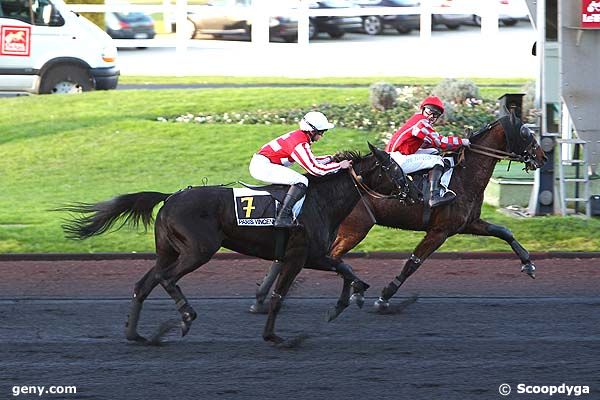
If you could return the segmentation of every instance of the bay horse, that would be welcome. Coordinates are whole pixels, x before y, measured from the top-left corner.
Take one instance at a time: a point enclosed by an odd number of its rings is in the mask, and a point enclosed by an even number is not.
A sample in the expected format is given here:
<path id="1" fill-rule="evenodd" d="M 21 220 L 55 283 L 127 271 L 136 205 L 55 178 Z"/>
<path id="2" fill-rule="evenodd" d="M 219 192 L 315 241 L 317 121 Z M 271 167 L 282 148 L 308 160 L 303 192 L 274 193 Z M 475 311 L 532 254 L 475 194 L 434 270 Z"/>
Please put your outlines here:
<path id="1" fill-rule="evenodd" d="M 377 224 L 382 226 L 426 232 L 425 236 L 414 250 L 401 271 L 382 291 L 380 297 L 375 303 L 375 309 L 383 311 L 389 307 L 389 300 L 409 276 L 413 274 L 431 254 L 437 250 L 448 238 L 456 234 L 466 234 L 497 237 L 508 243 L 522 263 L 521 271 L 535 279 L 535 267 L 530 258 L 528 251 L 516 240 L 511 231 L 505 227 L 493 224 L 481 219 L 481 210 L 485 189 L 499 160 L 506 159 L 524 163 L 526 171 L 539 169 L 548 159 L 530 129 L 515 116 L 513 111 L 484 126 L 470 136 L 471 146 L 464 150 L 464 158 L 461 164 L 454 169 L 449 188 L 458 194 L 456 200 L 449 205 L 432 209 L 429 222 L 425 223 L 422 217 L 426 206 L 422 203 L 403 203 L 386 199 L 368 199 Z M 339 259 L 363 240 L 375 223 L 367 212 L 365 207 L 357 206 L 340 225 L 337 237 L 331 249 L 331 256 L 335 259 Z"/>
<path id="2" fill-rule="evenodd" d="M 154 227 L 157 262 L 135 285 L 125 332 L 128 340 L 148 343 L 147 339 L 138 334 L 137 327 L 143 302 L 159 283 L 174 301 L 181 316 L 181 334 L 185 337 L 197 315 L 176 283 L 183 277 L 208 262 L 221 246 L 243 254 L 270 260 L 275 259 L 275 230 L 272 226 L 264 227 L 238 226 L 237 222 L 232 188 L 220 186 L 204 186 L 185 189 L 175 193 L 141 192 L 121 195 L 109 200 L 93 204 L 78 203 L 63 207 L 58 210 L 80 213 L 62 226 L 68 238 L 83 239 L 104 233 L 119 220 L 123 220 L 118 229 L 128 224 L 136 227 L 141 223 L 146 227 L 153 222 L 153 210 L 158 203 L 165 202 L 157 213 Z M 355 152 L 344 152 L 337 155 L 337 159 L 350 159 L 353 164 L 351 169 L 323 177 L 310 177 L 310 182 L 297 227 L 290 230 L 275 291 L 271 297 L 269 313 L 263 333 L 264 340 L 279 344 L 284 340 L 275 334 L 275 321 L 283 300 L 295 278 L 305 264 L 320 265 L 329 263 L 328 254 L 339 225 L 359 201 L 361 188 L 372 190 L 383 190 L 391 194 L 405 185 L 403 172 L 387 153 L 369 144 L 370 154 L 363 156 Z"/>
<path id="3" fill-rule="evenodd" d="M 389 308 L 389 300 L 397 291 L 404 281 L 418 269 L 420 265 L 450 237 L 458 233 L 497 237 L 507 242 L 522 262 L 522 271 L 535 278 L 535 266 L 531 261 L 528 253 L 507 228 L 489 223 L 480 218 L 485 189 L 492 175 L 496 163 L 502 159 L 523 162 L 527 171 L 541 167 L 547 158 L 530 130 L 511 112 L 482 127 L 470 136 L 472 145 L 463 152 L 464 158 L 460 165 L 455 167 L 449 189 L 457 193 L 457 199 L 449 205 L 429 210 L 422 198 L 426 195 L 414 196 L 419 189 L 412 186 L 404 191 L 403 200 L 374 196 L 364 196 L 365 204 L 358 203 L 341 224 L 330 252 L 330 263 L 352 269 L 342 261 L 342 257 L 364 239 L 374 224 L 389 227 L 427 232 L 425 236 L 415 249 L 399 275 L 384 288 L 379 299 L 375 303 L 375 308 L 381 312 Z M 356 289 L 352 299 L 362 306 L 364 290 L 369 286 L 356 277 L 353 281 L 345 278 L 343 291 L 348 295 L 339 299 L 349 299 L 350 284 Z M 265 278 L 257 291 L 257 305 L 264 299 L 264 295 L 275 279 L 271 271 Z M 339 300 L 337 312 L 329 316 L 331 321 L 350 303 Z M 423 175 L 427 171 L 416 171 L 413 176 Z M 304 268 L 324 269 L 320 267 L 308 265 Z M 423 213 L 431 213 L 426 220 Z M 270 270 L 277 268 L 275 263 Z M 357 291 L 356 282 L 361 289 Z"/>

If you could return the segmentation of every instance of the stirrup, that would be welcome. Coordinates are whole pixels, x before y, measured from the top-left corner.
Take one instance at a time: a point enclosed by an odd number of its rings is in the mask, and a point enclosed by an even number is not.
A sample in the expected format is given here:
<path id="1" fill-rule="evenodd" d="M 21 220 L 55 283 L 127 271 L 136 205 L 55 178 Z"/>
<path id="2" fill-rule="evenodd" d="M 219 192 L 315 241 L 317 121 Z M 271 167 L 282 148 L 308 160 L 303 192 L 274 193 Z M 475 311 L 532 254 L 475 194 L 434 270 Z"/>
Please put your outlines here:
<path id="1" fill-rule="evenodd" d="M 275 221 L 273 226 L 276 228 L 290 228 L 295 226 L 296 225 L 291 216 L 284 216 L 282 217 L 277 217 Z"/>
<path id="2" fill-rule="evenodd" d="M 429 208 L 433 208 L 448 204 L 454 201 L 456 197 L 456 195 L 451 191 L 444 193 L 444 196 L 439 196 L 432 197 L 429 201 Z"/>

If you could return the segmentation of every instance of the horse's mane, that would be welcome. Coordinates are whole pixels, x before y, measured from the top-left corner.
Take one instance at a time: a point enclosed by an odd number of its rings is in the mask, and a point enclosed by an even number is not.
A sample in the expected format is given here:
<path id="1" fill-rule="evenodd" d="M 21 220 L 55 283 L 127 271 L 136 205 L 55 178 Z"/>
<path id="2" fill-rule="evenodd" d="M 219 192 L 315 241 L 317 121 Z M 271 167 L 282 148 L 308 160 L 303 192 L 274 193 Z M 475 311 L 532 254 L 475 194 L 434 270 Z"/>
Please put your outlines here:
<path id="1" fill-rule="evenodd" d="M 364 157 L 360 152 L 352 150 L 346 150 L 338 152 L 333 156 L 333 161 L 335 162 L 339 162 L 343 160 L 350 160 L 354 162 L 357 162 L 363 159 Z"/>
<path id="2" fill-rule="evenodd" d="M 333 162 L 339 162 L 343 160 L 350 160 L 356 163 L 364 159 L 366 156 L 361 155 L 361 153 L 357 151 L 351 150 L 346 150 L 335 153 L 332 157 Z M 303 174 L 308 178 L 310 182 L 321 182 L 326 181 L 333 178 L 337 176 L 337 174 L 330 174 L 322 176 L 315 176 L 307 173 Z"/>

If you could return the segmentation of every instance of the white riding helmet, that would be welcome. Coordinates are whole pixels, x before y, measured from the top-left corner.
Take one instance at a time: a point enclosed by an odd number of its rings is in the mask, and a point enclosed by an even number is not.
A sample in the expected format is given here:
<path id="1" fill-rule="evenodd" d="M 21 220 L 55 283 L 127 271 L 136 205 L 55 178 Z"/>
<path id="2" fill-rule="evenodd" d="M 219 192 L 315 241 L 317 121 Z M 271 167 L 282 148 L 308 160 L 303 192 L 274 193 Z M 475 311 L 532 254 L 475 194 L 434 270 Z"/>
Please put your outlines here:
<path id="1" fill-rule="evenodd" d="M 304 115 L 299 124 L 301 130 L 306 131 L 322 131 L 334 128 L 335 125 L 329 122 L 324 114 L 320 112 L 312 111 Z"/>

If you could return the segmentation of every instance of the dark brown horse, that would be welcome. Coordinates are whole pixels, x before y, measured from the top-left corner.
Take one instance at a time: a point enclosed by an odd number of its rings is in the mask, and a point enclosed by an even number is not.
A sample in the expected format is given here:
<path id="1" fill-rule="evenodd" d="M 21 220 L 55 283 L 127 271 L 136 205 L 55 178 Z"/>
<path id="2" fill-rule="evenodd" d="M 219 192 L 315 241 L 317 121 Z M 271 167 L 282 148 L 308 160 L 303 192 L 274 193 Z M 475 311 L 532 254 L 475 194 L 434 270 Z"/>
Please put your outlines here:
<path id="1" fill-rule="evenodd" d="M 383 289 L 380 299 L 376 301 L 376 308 L 383 310 L 389 306 L 389 300 L 396 292 L 402 283 L 435 251 L 450 237 L 458 233 L 497 237 L 506 241 L 521 260 L 523 271 L 534 278 L 535 267 L 531 261 L 528 253 L 505 227 L 491 224 L 479 218 L 485 190 L 497 162 L 502 159 L 524 162 L 526 170 L 533 170 L 540 167 L 546 161 L 546 157 L 532 133 L 512 112 L 485 126 L 471 136 L 471 148 L 466 150 L 463 161 L 454 169 L 450 187 L 457 194 L 457 199 L 451 204 L 431 210 L 426 209 L 423 202 L 408 202 L 417 189 L 413 187 L 404 193 L 412 193 L 406 201 L 365 196 L 368 208 L 363 203 L 359 203 L 339 227 L 337 237 L 330 251 L 330 263 L 335 266 L 338 273 L 345 270 L 352 271 L 350 266 L 344 263 L 341 258 L 363 240 L 375 224 L 395 228 L 426 231 L 426 235 L 416 248 L 399 275 Z M 339 315 L 348 304 L 350 285 L 354 287 L 355 294 L 351 297 L 362 307 L 363 292 L 369 286 L 356 277 L 354 279 L 344 278 L 343 293 L 334 313 L 330 313 L 330 320 Z M 278 266 L 274 265 L 257 292 L 257 301 L 252 309 L 257 309 L 276 276 L 273 272 Z M 321 266 L 305 265 L 306 268 L 324 270 Z M 427 171 L 416 171 L 415 176 L 423 175 Z M 423 216 L 426 211 L 430 216 L 427 220 Z"/>
<path id="2" fill-rule="evenodd" d="M 70 238 L 83 239 L 106 232 L 120 219 L 124 219 L 123 224 L 137 225 L 141 222 L 146 226 L 151 223 L 154 208 L 158 203 L 165 202 L 156 215 L 155 236 L 157 258 L 156 263 L 135 285 L 130 312 L 126 326 L 126 336 L 128 340 L 147 342 L 137 331 L 137 327 L 143 303 L 154 288 L 160 284 L 175 302 L 182 319 L 181 324 L 182 336 L 188 332 L 196 314 L 177 284 L 181 278 L 209 261 L 221 246 L 245 254 L 273 261 L 275 253 L 275 229 L 271 227 L 258 227 L 238 226 L 232 188 L 213 186 L 189 188 L 172 194 L 153 192 L 143 192 L 121 195 L 110 200 L 94 204 L 75 204 L 61 209 L 82 214 L 63 226 Z M 263 334 L 265 340 L 278 343 L 283 340 L 275 334 L 275 320 L 283 300 L 295 278 L 304 265 L 328 265 L 329 261 L 327 256 L 339 225 L 352 210 L 360 198 L 355 177 L 345 170 L 335 174 L 311 180 L 302 211 L 299 217 L 300 226 L 290 232 L 279 278 L 271 298 L 270 310 Z M 404 185 L 404 177 L 400 168 L 393 162 L 388 154 L 369 145 L 373 153 L 365 156 L 350 152 L 343 153 L 342 157 L 353 161 L 352 169 L 365 187 L 392 192 Z"/>
<path id="3" fill-rule="evenodd" d="M 424 261 L 450 237 L 456 234 L 467 234 L 497 237 L 507 242 L 522 262 L 522 270 L 533 278 L 535 274 L 535 266 L 531 261 L 528 253 L 507 228 L 489 223 L 480 218 L 485 189 L 492 175 L 496 163 L 501 159 L 507 159 L 523 162 L 526 170 L 533 170 L 542 166 L 547 158 L 530 130 L 512 113 L 489 124 L 471 136 L 471 148 L 465 150 L 464 159 L 460 165 L 454 169 L 450 187 L 458 195 L 454 202 L 446 206 L 433 209 L 428 224 L 424 224 L 423 214 L 425 210 L 423 203 L 405 204 L 392 200 L 368 198 L 377 224 L 382 226 L 427 232 L 425 236 L 417 246 L 399 274 L 383 289 L 380 297 L 375 304 L 376 309 L 383 310 L 389 306 L 389 300 L 410 275 L 414 273 Z M 332 258 L 339 259 L 363 240 L 375 223 L 363 205 L 358 205 L 342 223 L 338 231 L 338 235 L 331 249 Z"/>

